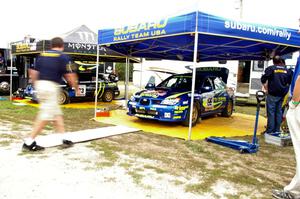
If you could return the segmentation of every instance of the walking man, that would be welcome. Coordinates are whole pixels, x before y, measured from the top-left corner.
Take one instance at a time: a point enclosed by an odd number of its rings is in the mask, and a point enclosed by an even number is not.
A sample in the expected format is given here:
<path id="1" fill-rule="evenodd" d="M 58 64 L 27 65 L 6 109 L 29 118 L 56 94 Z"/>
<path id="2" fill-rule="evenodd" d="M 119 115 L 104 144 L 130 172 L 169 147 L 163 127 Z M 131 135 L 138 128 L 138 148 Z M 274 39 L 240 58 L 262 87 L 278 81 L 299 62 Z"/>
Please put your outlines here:
<path id="1" fill-rule="evenodd" d="M 273 63 L 274 65 L 267 68 L 261 78 L 261 81 L 267 91 L 266 106 L 267 104 L 267 128 L 266 133 L 271 133 L 280 132 L 280 127 L 282 120 L 282 103 L 286 94 L 288 93 L 290 84 L 291 84 L 293 73 L 291 70 L 287 69 L 284 63 L 284 60 L 281 59 L 280 56 L 275 56 L 273 59 Z"/>
<path id="2" fill-rule="evenodd" d="M 37 59 L 35 68 L 30 71 L 31 78 L 34 86 L 37 92 L 37 96 L 40 104 L 40 109 L 33 127 L 33 129 L 29 137 L 25 139 L 23 146 L 23 150 L 36 151 L 45 149 L 38 145 L 35 140 L 36 136 L 42 131 L 44 127 L 49 121 L 53 121 L 55 126 L 56 132 L 59 133 L 64 133 L 65 129 L 64 128 L 63 114 L 58 103 L 58 99 L 60 91 L 59 85 L 64 77 L 73 88 L 78 92 L 77 75 L 72 70 L 72 66 L 70 58 L 62 52 L 64 49 L 64 43 L 62 39 L 58 37 L 51 39 L 51 50 L 41 54 Z M 62 144 L 68 145 L 72 145 L 72 142 L 66 139 L 62 134 Z"/>

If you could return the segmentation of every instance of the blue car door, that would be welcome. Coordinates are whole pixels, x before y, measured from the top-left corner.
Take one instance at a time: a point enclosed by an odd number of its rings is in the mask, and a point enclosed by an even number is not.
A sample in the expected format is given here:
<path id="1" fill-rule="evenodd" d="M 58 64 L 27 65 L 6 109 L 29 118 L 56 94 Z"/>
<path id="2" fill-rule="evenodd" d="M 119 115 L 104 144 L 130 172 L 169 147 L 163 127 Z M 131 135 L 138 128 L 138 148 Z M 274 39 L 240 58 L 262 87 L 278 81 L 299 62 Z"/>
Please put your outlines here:
<path id="1" fill-rule="evenodd" d="M 214 90 L 214 100 L 213 108 L 214 106 L 214 111 L 218 112 L 222 110 L 223 110 L 227 103 L 228 95 L 226 89 L 226 85 L 219 77 L 215 77 L 213 78 Z"/>
<path id="2" fill-rule="evenodd" d="M 201 104 L 202 110 L 201 109 L 202 116 L 204 113 L 204 115 L 213 111 L 214 109 L 214 89 L 212 79 L 210 77 L 206 77 L 203 81 L 202 83 L 201 90 L 202 106 Z"/>

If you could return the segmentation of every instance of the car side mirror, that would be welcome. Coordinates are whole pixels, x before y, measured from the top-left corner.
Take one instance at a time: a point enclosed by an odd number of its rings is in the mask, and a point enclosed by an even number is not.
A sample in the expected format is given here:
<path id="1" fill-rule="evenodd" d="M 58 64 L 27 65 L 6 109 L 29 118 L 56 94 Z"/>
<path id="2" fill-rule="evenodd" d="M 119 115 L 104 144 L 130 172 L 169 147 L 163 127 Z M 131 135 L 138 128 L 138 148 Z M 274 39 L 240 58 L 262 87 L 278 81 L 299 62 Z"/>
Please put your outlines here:
<path id="1" fill-rule="evenodd" d="M 147 83 L 147 86 L 146 84 L 145 89 L 150 90 L 156 89 L 155 88 L 155 84 L 151 83 Z"/>
<path id="2" fill-rule="evenodd" d="M 213 90 L 211 86 L 204 86 L 203 88 L 202 86 L 201 92 L 203 93 L 207 92 L 211 92 Z"/>

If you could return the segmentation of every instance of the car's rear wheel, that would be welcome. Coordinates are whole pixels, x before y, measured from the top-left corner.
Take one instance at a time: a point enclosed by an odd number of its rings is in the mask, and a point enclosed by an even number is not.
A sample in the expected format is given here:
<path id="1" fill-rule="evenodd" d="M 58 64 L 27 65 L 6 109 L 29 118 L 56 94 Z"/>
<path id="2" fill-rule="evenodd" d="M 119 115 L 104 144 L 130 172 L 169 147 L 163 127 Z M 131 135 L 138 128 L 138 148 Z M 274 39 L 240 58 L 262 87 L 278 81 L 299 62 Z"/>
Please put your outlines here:
<path id="1" fill-rule="evenodd" d="M 69 103 L 70 98 L 69 100 L 69 94 L 65 91 L 64 90 L 60 92 L 58 98 L 58 102 L 60 105 Z"/>
<path id="2" fill-rule="evenodd" d="M 229 102 L 228 102 L 226 107 L 224 109 L 221 115 L 224 117 L 230 117 L 232 115 L 233 111 L 233 100 L 229 100 Z"/>
<path id="3" fill-rule="evenodd" d="M 102 100 L 105 102 L 111 102 L 114 98 L 114 92 L 111 90 L 106 90 L 103 94 L 102 96 Z"/>
<path id="4" fill-rule="evenodd" d="M 198 102 L 194 103 L 194 104 L 192 116 L 192 126 L 194 126 L 198 123 L 200 116 L 200 107 Z M 190 108 L 187 113 L 187 115 L 185 119 L 182 123 L 184 126 L 189 126 L 190 112 Z"/>

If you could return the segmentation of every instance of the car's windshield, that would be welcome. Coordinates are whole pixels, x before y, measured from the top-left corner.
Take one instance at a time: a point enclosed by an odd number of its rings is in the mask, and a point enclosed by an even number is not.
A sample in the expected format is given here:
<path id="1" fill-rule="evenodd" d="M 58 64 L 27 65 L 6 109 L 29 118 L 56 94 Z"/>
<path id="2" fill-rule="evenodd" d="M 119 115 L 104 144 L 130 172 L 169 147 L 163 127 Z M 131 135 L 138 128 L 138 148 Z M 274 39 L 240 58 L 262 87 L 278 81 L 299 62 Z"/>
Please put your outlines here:
<path id="1" fill-rule="evenodd" d="M 161 88 L 174 89 L 178 89 L 189 90 L 191 89 L 192 77 L 187 75 L 177 75 L 169 78 L 160 83 L 157 87 Z"/>

